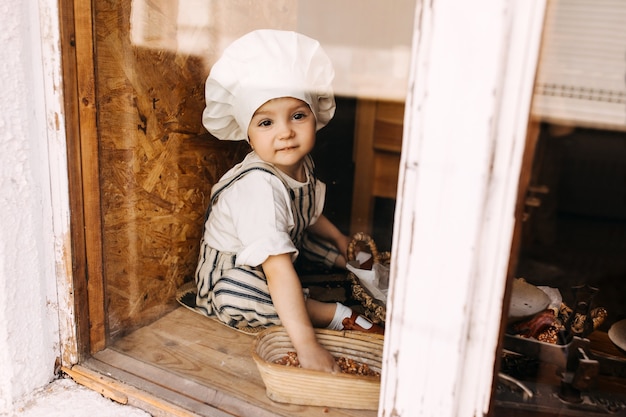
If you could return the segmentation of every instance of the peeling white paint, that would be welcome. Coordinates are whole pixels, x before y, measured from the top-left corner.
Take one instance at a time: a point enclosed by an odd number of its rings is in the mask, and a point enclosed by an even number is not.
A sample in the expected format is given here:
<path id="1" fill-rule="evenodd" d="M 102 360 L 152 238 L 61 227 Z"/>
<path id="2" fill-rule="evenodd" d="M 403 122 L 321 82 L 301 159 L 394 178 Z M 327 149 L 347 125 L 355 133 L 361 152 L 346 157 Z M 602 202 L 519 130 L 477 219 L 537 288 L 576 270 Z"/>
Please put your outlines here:
<path id="1" fill-rule="evenodd" d="M 57 295 L 57 280 L 70 283 L 71 267 L 69 260 L 69 220 L 66 155 L 60 80 L 58 13 L 56 1 L 24 2 L 17 0 L 5 0 L 0 7 L 0 17 L 3 29 L 0 33 L 0 75 L 4 91 L 0 98 L 0 204 L 0 329 L 0 359 L 3 375 L 0 381 L 0 413 L 10 411 L 16 400 L 51 381 L 54 377 L 55 359 L 72 344 L 67 325 L 59 329 L 59 314 L 70 315 L 74 308 L 60 307 Z M 69 290 L 66 284 L 59 287 L 62 292 Z M 68 304 L 65 294 L 62 303 Z M 76 357 L 70 353 L 68 361 Z"/>
<path id="2" fill-rule="evenodd" d="M 76 327 L 74 312 L 74 293 L 73 288 L 68 175 L 67 154 L 62 88 L 62 75 L 58 7 L 58 3 L 47 0 L 41 0 L 39 4 L 40 14 L 42 53 L 47 130 L 51 204 L 54 245 L 54 252 L 56 287 L 55 293 L 59 326 L 59 333 L 62 365 L 70 366 L 78 361 Z"/>
<path id="3" fill-rule="evenodd" d="M 437 0 L 429 2 L 418 2 L 409 93 L 405 115 L 405 125 L 394 233 L 388 328 L 386 333 L 380 416 L 401 416 L 467 417 L 480 416 L 488 411 L 504 290 L 514 222 L 514 211 L 544 8 L 545 0 L 489 0 L 478 2 L 455 0 Z"/>

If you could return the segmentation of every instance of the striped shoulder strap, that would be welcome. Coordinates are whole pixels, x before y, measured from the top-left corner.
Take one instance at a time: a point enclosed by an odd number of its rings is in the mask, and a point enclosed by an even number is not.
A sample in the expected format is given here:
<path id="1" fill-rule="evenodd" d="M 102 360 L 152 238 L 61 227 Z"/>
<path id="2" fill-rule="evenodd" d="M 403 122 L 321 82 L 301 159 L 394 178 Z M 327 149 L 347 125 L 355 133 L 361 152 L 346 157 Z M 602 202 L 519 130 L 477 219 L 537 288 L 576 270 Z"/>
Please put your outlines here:
<path id="1" fill-rule="evenodd" d="M 234 183 L 241 178 L 250 172 L 256 170 L 266 172 L 272 174 L 278 178 L 282 181 L 286 188 L 289 188 L 287 184 L 278 173 L 275 167 L 269 164 L 260 162 L 256 162 L 250 164 L 244 169 L 240 171 L 232 177 L 227 178 L 222 181 L 217 183 L 212 189 L 211 197 L 211 201 L 210 205 L 212 206 L 222 192 L 230 187 Z"/>
<path id="2" fill-rule="evenodd" d="M 213 186 L 211 194 L 211 205 L 214 203 L 221 193 L 235 182 L 250 172 L 256 170 L 267 172 L 275 176 L 281 180 L 292 197 L 293 199 L 292 191 L 289 185 L 284 178 L 273 165 L 263 162 L 252 162 L 243 169 L 234 175 L 219 182 Z M 314 165 L 312 157 L 308 154 L 305 160 L 305 168 L 310 174 L 311 179 L 315 181 Z"/>
<path id="3" fill-rule="evenodd" d="M 293 192 L 282 176 L 278 174 L 277 169 L 272 165 L 262 162 L 253 162 L 248 165 L 242 170 L 238 172 L 234 175 L 223 180 L 214 185 L 211 192 L 211 196 L 209 204 L 205 214 L 204 222 L 206 223 L 210 214 L 213 205 L 215 204 L 221 193 L 227 189 L 238 180 L 252 171 L 256 170 L 266 172 L 275 176 L 282 181 L 286 189 L 289 193 L 292 199 L 294 198 Z"/>

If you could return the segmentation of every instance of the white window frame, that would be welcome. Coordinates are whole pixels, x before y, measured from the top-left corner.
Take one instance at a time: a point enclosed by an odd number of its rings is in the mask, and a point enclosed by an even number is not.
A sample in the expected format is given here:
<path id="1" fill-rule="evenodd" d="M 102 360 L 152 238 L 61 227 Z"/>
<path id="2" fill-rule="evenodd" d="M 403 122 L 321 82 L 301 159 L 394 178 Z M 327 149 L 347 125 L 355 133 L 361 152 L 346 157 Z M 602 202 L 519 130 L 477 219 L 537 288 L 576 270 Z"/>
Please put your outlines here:
<path id="1" fill-rule="evenodd" d="M 488 413 L 514 223 L 514 214 L 545 9 L 545 0 L 487 0 L 476 2 L 457 0 L 437 0 L 430 2 L 418 2 L 403 143 L 394 234 L 388 329 L 385 342 L 383 383 L 379 416 L 477 416 Z"/>

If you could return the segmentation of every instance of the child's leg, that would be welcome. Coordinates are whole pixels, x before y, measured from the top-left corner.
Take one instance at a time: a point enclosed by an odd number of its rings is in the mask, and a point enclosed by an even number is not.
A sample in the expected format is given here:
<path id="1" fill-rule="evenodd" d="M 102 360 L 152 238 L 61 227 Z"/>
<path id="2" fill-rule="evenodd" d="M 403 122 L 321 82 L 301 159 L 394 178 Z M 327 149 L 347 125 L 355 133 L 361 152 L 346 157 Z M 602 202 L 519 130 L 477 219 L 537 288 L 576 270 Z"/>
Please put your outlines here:
<path id="1" fill-rule="evenodd" d="M 309 298 L 306 301 L 306 306 L 309 316 L 314 327 L 321 328 L 325 328 L 329 326 L 335 314 L 336 308 L 336 303 L 327 303 Z"/>
<path id="2" fill-rule="evenodd" d="M 200 258 L 195 277 L 197 288 L 196 304 L 199 310 L 203 312 L 208 316 L 217 316 L 218 319 L 232 327 L 237 328 L 276 325 L 281 323 L 273 305 L 265 277 L 261 269 L 244 266 L 235 266 L 236 260 L 235 256 L 231 253 L 220 252 L 203 244 Z"/>
<path id="3" fill-rule="evenodd" d="M 364 317 L 358 314 L 346 306 L 340 303 L 326 303 L 311 299 L 307 299 L 306 307 L 314 327 L 322 328 L 326 328 L 334 330 L 355 330 L 380 334 L 384 334 L 384 330 L 379 326 L 372 323 Z"/>

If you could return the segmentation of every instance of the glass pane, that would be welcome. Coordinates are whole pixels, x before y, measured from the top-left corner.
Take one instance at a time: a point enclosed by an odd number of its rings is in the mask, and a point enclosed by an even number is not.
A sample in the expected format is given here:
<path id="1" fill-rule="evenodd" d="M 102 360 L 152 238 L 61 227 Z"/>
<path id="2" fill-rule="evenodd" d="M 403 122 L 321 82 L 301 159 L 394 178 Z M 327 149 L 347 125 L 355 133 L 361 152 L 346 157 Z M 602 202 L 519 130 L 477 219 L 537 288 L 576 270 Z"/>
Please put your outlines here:
<path id="1" fill-rule="evenodd" d="M 387 100 L 402 103 L 406 93 L 414 0 L 398 2 L 399 8 L 390 8 L 377 2 L 343 3 L 340 8 L 332 1 L 314 2 L 286 0 L 269 3 L 261 2 L 204 0 L 154 1 L 135 1 L 94 2 L 95 23 L 96 75 L 101 194 L 104 235 L 103 242 L 109 336 L 114 339 L 119 335 L 150 322 L 173 309 L 176 289 L 193 275 L 205 208 L 211 187 L 224 172 L 242 158 L 248 150 L 246 143 L 232 143 L 211 139 L 201 123 L 204 100 L 204 82 L 213 63 L 231 41 L 255 28 L 270 28 L 300 31 L 319 40 L 333 61 L 336 73 L 334 86 L 338 103 L 336 115 L 328 127 L 320 131 L 314 155 L 319 175 L 327 185 L 327 214 L 346 233 L 351 233 L 351 215 L 355 164 L 353 148 L 357 102 L 362 99 Z M 385 184 L 384 197 L 372 193 L 366 219 L 358 226 L 373 235 L 383 250 L 390 249 L 395 188 L 401 131 L 402 107 L 388 125 L 384 115 L 381 129 L 392 132 L 398 142 L 392 162 L 379 162 L 384 172 L 391 171 L 391 182 Z"/>
<path id="2" fill-rule="evenodd" d="M 105 302 L 108 349 L 97 358 L 148 382 L 146 386 L 164 386 L 178 393 L 184 385 L 184 396 L 207 405 L 206 392 L 228 393 L 216 400 L 228 412 L 256 415 L 260 409 L 290 416 L 293 409 L 270 402 L 249 351 L 253 338 L 182 307 L 181 288 L 193 283 L 211 188 L 229 168 L 240 162 L 251 149 L 246 142 L 220 141 L 210 135 L 202 125 L 205 79 L 226 45 L 253 29 L 268 28 L 299 31 L 320 41 L 335 66 L 336 113 L 332 121 L 318 133 L 313 154 L 317 175 L 326 185 L 325 215 L 347 236 L 357 231 L 371 233 L 381 252 L 390 250 L 399 160 L 415 0 L 395 1 L 393 7 L 375 0 L 331 1 L 282 0 L 266 2 L 243 0 L 116 0 L 93 1 L 94 17 L 100 187 L 102 208 Z M 344 269 L 331 275 L 302 282 L 317 299 L 340 301 L 363 311 L 360 300 L 349 299 L 351 284 Z M 322 411 L 302 406 L 297 413 L 316 415 Z M 365 201 L 354 216 L 354 195 Z M 339 414 L 349 416 L 376 414 L 349 410 Z M 374 118 L 359 116 L 372 108 Z M 246 407 L 237 402 L 245 397 Z"/>
<path id="3" fill-rule="evenodd" d="M 626 24 L 626 3 L 618 1 L 558 1 L 548 2 L 542 48 L 535 88 L 531 122 L 539 125 L 539 134 L 526 203 L 520 256 L 511 290 L 511 303 L 504 336 L 500 372 L 494 396 L 495 416 L 563 416 L 626 415 L 626 255 Z"/>

